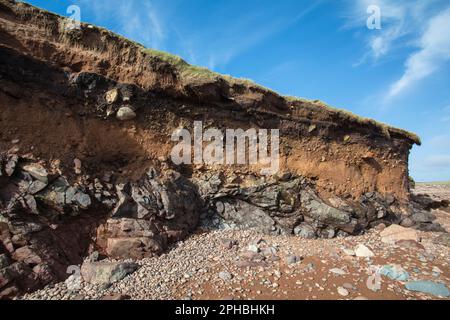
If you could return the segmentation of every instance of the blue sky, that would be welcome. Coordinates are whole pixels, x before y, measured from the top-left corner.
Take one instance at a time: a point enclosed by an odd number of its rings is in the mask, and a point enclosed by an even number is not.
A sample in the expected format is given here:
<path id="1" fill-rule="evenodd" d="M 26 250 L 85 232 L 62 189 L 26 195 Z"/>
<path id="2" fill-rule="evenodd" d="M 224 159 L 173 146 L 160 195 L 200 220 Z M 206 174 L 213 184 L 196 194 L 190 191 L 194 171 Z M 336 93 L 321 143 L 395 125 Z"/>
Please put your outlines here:
<path id="1" fill-rule="evenodd" d="M 67 8 L 74 4 L 80 7 L 82 21 L 99 25 L 153 48 L 170 52 L 181 56 L 190 63 L 208 67 L 218 72 L 251 79 L 283 94 L 321 100 L 333 106 L 350 110 L 355 113 L 415 132 L 421 136 L 424 145 L 413 149 L 410 160 L 411 175 L 418 181 L 450 180 L 450 0 L 324 0 L 320 1 L 292 0 L 130 0 L 126 1 L 112 0 L 32 0 L 27 2 L 68 17 Z M 368 29 L 367 20 L 372 13 L 366 11 L 373 4 L 380 9 L 381 29 Z"/>

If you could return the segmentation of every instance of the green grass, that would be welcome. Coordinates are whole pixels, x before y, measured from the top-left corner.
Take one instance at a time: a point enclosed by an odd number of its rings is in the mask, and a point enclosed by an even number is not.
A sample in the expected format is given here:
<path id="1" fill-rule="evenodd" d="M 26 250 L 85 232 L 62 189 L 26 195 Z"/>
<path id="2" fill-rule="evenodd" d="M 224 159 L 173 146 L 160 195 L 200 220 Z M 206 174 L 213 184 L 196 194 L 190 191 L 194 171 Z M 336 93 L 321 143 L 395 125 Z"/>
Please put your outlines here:
<path id="1" fill-rule="evenodd" d="M 429 184 L 438 185 L 443 185 L 450 186 L 450 181 L 438 181 L 436 182 L 416 182 L 416 185 L 431 185 Z"/>
<path id="2" fill-rule="evenodd" d="M 173 54 L 149 48 L 143 48 L 142 50 L 146 55 L 157 58 L 170 64 L 178 73 L 183 81 L 188 82 L 213 82 L 219 80 L 224 80 L 231 84 L 238 84 L 246 86 L 256 86 L 268 91 L 269 89 L 263 87 L 258 85 L 250 79 L 239 78 L 235 78 L 229 75 L 223 75 L 216 72 L 212 71 L 207 68 L 193 65 L 186 62 L 185 60 L 178 56 Z"/>

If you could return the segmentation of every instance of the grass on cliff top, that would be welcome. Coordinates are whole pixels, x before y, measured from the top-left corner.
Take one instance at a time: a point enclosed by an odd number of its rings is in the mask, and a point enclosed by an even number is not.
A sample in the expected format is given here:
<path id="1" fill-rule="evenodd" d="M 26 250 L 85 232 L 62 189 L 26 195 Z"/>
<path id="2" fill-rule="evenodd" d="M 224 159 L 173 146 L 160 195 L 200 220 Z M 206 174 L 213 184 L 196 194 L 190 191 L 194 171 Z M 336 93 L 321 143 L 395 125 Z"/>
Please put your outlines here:
<path id="1" fill-rule="evenodd" d="M 334 107 L 327 104 L 322 101 L 318 100 L 310 100 L 302 98 L 291 96 L 285 96 L 285 99 L 290 102 L 298 102 L 307 103 L 313 105 L 317 107 L 324 108 L 332 112 L 338 113 L 340 115 L 345 119 L 353 121 L 362 125 L 372 125 L 380 128 L 384 135 L 389 137 L 391 132 L 395 132 L 401 135 L 405 136 L 419 145 L 421 145 L 421 140 L 419 136 L 411 132 L 398 128 L 393 127 L 387 124 L 372 119 L 359 116 L 347 110 Z"/>
<path id="2" fill-rule="evenodd" d="M 209 82 L 221 79 L 227 81 L 230 85 L 237 84 L 244 85 L 248 87 L 257 87 L 265 91 L 274 93 L 273 91 L 257 84 L 251 80 L 239 78 L 235 78 L 228 75 L 223 75 L 212 71 L 206 68 L 192 65 L 188 63 L 180 57 L 166 52 L 148 48 L 144 48 L 143 52 L 148 55 L 155 57 L 168 63 L 174 67 L 185 82 Z M 390 132 L 395 132 L 406 137 L 420 145 L 421 141 L 417 135 L 408 131 L 392 127 L 386 124 L 367 118 L 361 117 L 343 109 L 334 108 L 319 100 L 308 100 L 296 97 L 289 96 L 285 96 L 286 101 L 291 102 L 301 102 L 309 104 L 319 108 L 323 108 L 341 115 L 344 120 L 354 121 L 359 124 L 364 125 L 372 125 L 379 128 L 386 137 L 390 137 Z"/>
<path id="3" fill-rule="evenodd" d="M 215 81 L 221 79 L 226 81 L 232 85 L 234 84 L 243 85 L 249 87 L 258 87 L 266 91 L 270 91 L 270 89 L 264 87 L 257 84 L 250 79 L 240 78 L 236 78 L 229 75 L 225 75 L 209 70 L 208 68 L 192 65 L 186 62 L 185 60 L 178 56 L 170 53 L 149 48 L 143 48 L 144 53 L 150 56 L 155 57 L 172 65 L 181 77 L 181 78 L 187 82 L 208 82 Z"/>

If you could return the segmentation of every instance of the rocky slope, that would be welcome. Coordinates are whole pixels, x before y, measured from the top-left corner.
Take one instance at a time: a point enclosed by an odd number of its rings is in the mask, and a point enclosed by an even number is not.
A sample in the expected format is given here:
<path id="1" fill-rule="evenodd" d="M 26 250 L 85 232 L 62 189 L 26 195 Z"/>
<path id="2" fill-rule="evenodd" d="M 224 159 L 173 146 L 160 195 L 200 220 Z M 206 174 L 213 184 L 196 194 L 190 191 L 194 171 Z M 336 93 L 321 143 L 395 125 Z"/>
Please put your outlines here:
<path id="1" fill-rule="evenodd" d="M 421 141 L 413 134 L 330 108 L 319 102 L 284 97 L 250 82 L 223 76 L 187 64 L 178 58 L 148 49 L 97 27 L 83 24 L 80 29 L 66 29 L 66 19 L 22 3 L 0 0 L 0 252 L 2 264 L 0 269 L 0 297 L 11 297 L 67 278 L 67 266 L 79 265 L 88 254 L 97 251 L 101 257 L 142 259 L 163 253 L 169 246 L 191 234 L 198 226 L 208 229 L 255 229 L 261 233 L 275 235 L 296 235 L 303 238 L 330 238 L 357 235 L 382 223 L 389 225 L 393 223 L 424 230 L 443 230 L 427 210 L 449 203 L 437 203 L 425 196 L 410 197 L 408 182 L 408 156 L 410 148 Z M 261 176 L 259 166 L 175 166 L 168 156 L 174 144 L 170 139 L 172 132 L 181 127 L 191 129 L 195 120 L 202 120 L 205 126 L 222 129 L 233 128 L 280 129 L 280 173 L 270 177 Z"/>

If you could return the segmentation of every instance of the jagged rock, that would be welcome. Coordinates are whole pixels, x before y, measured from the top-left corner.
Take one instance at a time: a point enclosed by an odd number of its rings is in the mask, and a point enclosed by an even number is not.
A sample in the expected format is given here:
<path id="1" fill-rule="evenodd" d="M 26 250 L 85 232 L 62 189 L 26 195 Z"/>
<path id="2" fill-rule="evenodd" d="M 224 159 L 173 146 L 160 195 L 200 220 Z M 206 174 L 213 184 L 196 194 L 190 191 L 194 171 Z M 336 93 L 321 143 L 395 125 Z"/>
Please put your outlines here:
<path id="1" fill-rule="evenodd" d="M 36 265 L 41 263 L 42 261 L 41 257 L 40 257 L 35 253 L 33 249 L 27 246 L 23 246 L 25 247 L 18 248 L 13 254 L 13 258 L 17 261 L 21 261 L 27 264 L 28 265 Z"/>
<path id="2" fill-rule="evenodd" d="M 108 91 L 105 96 L 105 99 L 108 104 L 112 104 L 116 102 L 119 98 L 119 90 L 116 88 L 115 88 Z"/>
<path id="3" fill-rule="evenodd" d="M 46 188 L 47 185 L 48 184 L 38 180 L 34 180 L 29 186 L 28 189 L 28 193 L 31 193 L 29 194 L 34 195 L 39 192 Z"/>
<path id="4" fill-rule="evenodd" d="M 428 223 L 433 222 L 436 218 L 437 217 L 433 214 L 428 212 L 422 211 L 412 215 L 411 219 L 417 223 Z"/>
<path id="5" fill-rule="evenodd" d="M 79 208 L 85 209 L 89 208 L 90 204 L 91 206 L 91 201 L 90 196 L 82 192 L 77 192 L 74 196 L 72 201 L 74 201 L 81 207 Z"/>
<path id="6" fill-rule="evenodd" d="M 135 114 L 134 110 L 129 107 L 125 106 L 126 107 L 121 107 L 117 112 L 116 116 L 118 120 L 125 121 L 131 120 L 135 118 L 136 116 L 136 112 Z"/>
<path id="7" fill-rule="evenodd" d="M 6 268 L 6 267 L 10 265 L 10 260 L 6 254 L 0 254 L 0 269 Z"/>
<path id="8" fill-rule="evenodd" d="M 112 212 L 111 217 L 98 231 L 98 243 L 110 256 L 118 258 L 133 258 L 137 259 L 162 253 L 169 243 L 180 240 L 186 236 L 198 224 L 202 202 L 193 185 L 187 179 L 172 171 L 168 171 L 163 175 L 150 168 L 137 182 L 117 186 L 117 191 L 119 202 Z"/>
<path id="9" fill-rule="evenodd" d="M 403 240 L 411 240 L 419 242 L 419 237 L 417 231 L 413 229 L 407 228 L 402 227 L 398 225 L 392 225 L 380 232 L 381 240 L 384 243 L 390 244 L 394 244 L 398 241 Z"/>
<path id="10" fill-rule="evenodd" d="M 135 238 L 128 237 L 126 238 L 112 238 L 108 239 L 107 244 L 106 251 L 108 256 L 116 258 L 123 258 L 121 259 L 129 258 L 140 259 L 151 256 L 155 254 L 159 254 L 163 252 L 163 245 L 159 242 L 149 237 L 145 237 Z"/>
<path id="11" fill-rule="evenodd" d="M 40 165 L 38 164 L 29 164 L 24 166 L 23 165 L 23 170 L 27 172 L 34 178 L 44 183 L 48 183 L 48 173 L 46 169 Z"/>
<path id="12" fill-rule="evenodd" d="M 275 226 L 276 222 L 263 210 L 242 200 L 234 200 L 236 201 L 223 202 L 224 208 L 224 212 L 220 215 L 227 221 L 231 221 L 235 224 L 240 228 L 245 229 L 256 229 L 263 233 L 269 233 L 273 232 L 273 227 Z"/>
<path id="13" fill-rule="evenodd" d="M 327 205 L 316 196 L 312 192 L 304 190 L 300 194 L 302 205 L 306 210 L 305 216 L 306 215 L 318 221 L 326 224 L 340 227 L 344 230 L 354 230 L 357 225 L 352 225 L 351 213 L 339 210 Z"/>
<path id="14" fill-rule="evenodd" d="M 7 162 L 4 169 L 7 176 L 12 176 L 15 170 L 16 166 L 18 162 L 18 156 L 16 155 L 11 155 L 7 161 Z M 0 171 L 0 176 L 1 174 L 1 169 Z"/>
<path id="15" fill-rule="evenodd" d="M 122 263 L 110 262 L 85 262 L 81 267 L 81 274 L 84 280 L 89 283 L 99 285 L 108 285 L 112 284 L 121 280 L 138 269 L 139 266 L 135 263 L 127 262 Z"/>

